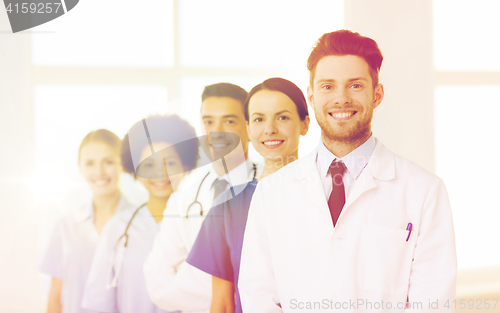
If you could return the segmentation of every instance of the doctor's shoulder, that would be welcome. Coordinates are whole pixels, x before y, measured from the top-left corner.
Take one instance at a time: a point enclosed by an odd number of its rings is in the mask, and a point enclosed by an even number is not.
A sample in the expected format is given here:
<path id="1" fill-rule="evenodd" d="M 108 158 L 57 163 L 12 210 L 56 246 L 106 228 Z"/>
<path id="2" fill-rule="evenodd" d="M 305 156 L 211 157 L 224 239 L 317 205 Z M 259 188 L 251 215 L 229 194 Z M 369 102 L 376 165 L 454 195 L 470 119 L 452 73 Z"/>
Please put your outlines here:
<path id="1" fill-rule="evenodd" d="M 102 229 L 100 236 L 100 241 L 107 240 L 115 241 L 119 238 L 124 231 L 133 214 L 139 206 L 129 205 L 123 208 L 119 211 L 114 214 L 106 223 Z"/>
<path id="2" fill-rule="evenodd" d="M 186 175 L 176 189 L 170 196 L 164 214 L 185 216 L 189 205 L 195 200 L 197 193 L 203 194 L 206 189 L 205 187 L 209 187 L 208 183 L 202 185 L 202 182 L 209 172 L 212 165 L 209 164 L 193 170 Z M 202 196 L 198 195 L 198 199 Z"/>
<path id="3" fill-rule="evenodd" d="M 90 212 L 92 208 L 91 202 L 85 203 L 79 203 L 65 208 L 65 212 L 60 213 L 49 222 L 47 232 L 41 242 L 44 250 L 56 242 L 69 244 L 70 247 L 75 239 L 79 237 L 77 225 L 90 217 Z"/>
<path id="4" fill-rule="evenodd" d="M 89 201 L 81 202 L 74 205 L 68 208 L 66 213 L 63 214 L 59 219 L 59 223 L 72 224 L 80 222 L 86 218 L 91 216 L 93 208 L 91 200 Z"/>
<path id="5" fill-rule="evenodd" d="M 270 188 L 282 188 L 295 181 L 295 179 L 302 177 L 310 171 L 310 167 L 307 163 L 309 160 L 304 157 L 294 161 L 284 166 L 275 172 L 265 177 L 258 182 L 258 185 L 262 188 L 266 190 Z"/>
<path id="6" fill-rule="evenodd" d="M 209 213 L 213 210 L 215 215 L 224 215 L 225 212 L 228 211 L 235 213 L 240 210 L 245 210 L 249 208 L 245 204 L 249 202 L 257 186 L 258 182 L 255 180 L 249 182 L 232 187 L 224 191 L 214 200 L 214 204 Z"/>
<path id="7" fill-rule="evenodd" d="M 395 174 L 397 179 L 407 181 L 411 185 L 425 186 L 429 186 L 433 185 L 442 180 L 439 176 L 425 169 L 419 165 L 412 161 L 393 152 L 394 157 L 396 172 Z"/>
<path id="8" fill-rule="evenodd" d="M 185 190 L 190 190 L 195 186 L 196 189 L 200 182 L 209 171 L 211 166 L 210 164 L 198 168 L 194 169 L 187 173 L 182 179 L 178 186 L 176 191 Z"/>
<path id="9" fill-rule="evenodd" d="M 63 213 L 58 215 L 50 224 L 49 232 L 50 236 L 44 240 L 44 246 L 48 244 L 49 238 L 53 238 L 54 236 L 63 237 L 67 237 L 69 233 L 75 229 L 75 225 L 80 221 L 79 217 L 83 216 L 85 212 L 85 206 L 79 207 L 73 207 L 69 209 L 69 211 Z"/>

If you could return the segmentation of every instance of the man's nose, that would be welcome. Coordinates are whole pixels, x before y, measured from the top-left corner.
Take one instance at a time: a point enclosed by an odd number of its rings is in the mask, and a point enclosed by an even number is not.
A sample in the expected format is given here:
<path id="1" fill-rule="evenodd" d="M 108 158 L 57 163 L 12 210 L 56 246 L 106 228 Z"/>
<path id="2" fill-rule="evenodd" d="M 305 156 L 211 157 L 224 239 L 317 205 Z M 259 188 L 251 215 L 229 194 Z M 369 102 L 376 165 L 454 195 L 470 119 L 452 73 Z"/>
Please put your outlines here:
<path id="1" fill-rule="evenodd" d="M 339 105 L 343 105 L 348 104 L 351 102 L 351 98 L 348 91 L 344 88 L 337 88 L 337 89 L 334 94 L 334 104 Z"/>
<path id="2" fill-rule="evenodd" d="M 210 128 L 210 132 L 224 132 L 224 121 L 214 121 L 211 126 Z"/>
<path id="3" fill-rule="evenodd" d="M 215 129 L 211 130 L 210 131 L 210 138 L 213 140 L 225 138 L 226 135 L 224 131 L 223 133 L 223 130 Z"/>

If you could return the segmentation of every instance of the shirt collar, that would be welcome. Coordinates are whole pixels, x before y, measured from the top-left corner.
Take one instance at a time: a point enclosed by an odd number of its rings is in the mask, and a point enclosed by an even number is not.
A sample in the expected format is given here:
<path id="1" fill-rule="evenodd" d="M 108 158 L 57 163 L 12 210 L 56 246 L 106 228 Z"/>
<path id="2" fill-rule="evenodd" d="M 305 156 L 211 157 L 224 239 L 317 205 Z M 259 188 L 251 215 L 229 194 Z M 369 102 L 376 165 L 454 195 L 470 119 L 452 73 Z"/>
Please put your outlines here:
<path id="1" fill-rule="evenodd" d="M 231 186 L 235 186 L 247 183 L 253 177 L 254 165 L 249 159 L 246 160 L 223 176 L 219 176 L 212 165 L 211 167 L 209 177 L 206 179 L 209 180 L 211 188 L 213 188 L 213 184 L 217 178 L 226 180 Z"/>
<path id="2" fill-rule="evenodd" d="M 332 162 L 336 159 L 342 161 L 345 165 L 350 175 L 355 179 L 357 178 L 362 171 L 366 166 L 375 148 L 376 143 L 372 133 L 371 136 L 364 143 L 354 150 L 342 158 L 339 158 L 329 151 L 325 146 L 321 138 L 320 143 L 318 147 L 317 157 L 317 161 L 320 170 L 320 174 L 326 177 L 328 174 L 329 167 Z"/>

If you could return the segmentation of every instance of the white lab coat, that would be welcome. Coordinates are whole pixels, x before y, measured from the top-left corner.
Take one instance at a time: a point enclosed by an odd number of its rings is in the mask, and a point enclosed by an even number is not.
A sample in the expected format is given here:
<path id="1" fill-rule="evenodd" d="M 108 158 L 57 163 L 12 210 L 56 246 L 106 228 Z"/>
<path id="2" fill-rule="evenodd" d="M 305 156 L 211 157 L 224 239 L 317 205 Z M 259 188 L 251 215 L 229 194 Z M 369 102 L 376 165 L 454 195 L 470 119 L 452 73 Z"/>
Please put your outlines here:
<path id="1" fill-rule="evenodd" d="M 213 182 L 218 176 L 212 166 L 208 166 L 197 169 L 197 173 L 190 174 L 197 178 L 192 180 L 192 186 L 183 185 L 184 187 L 172 194 L 168 202 L 163 219 L 160 226 L 160 231 L 156 237 L 151 251 L 144 265 L 144 273 L 147 289 L 151 299 L 157 306 L 167 311 L 200 312 L 209 312 L 210 308 L 212 291 L 211 276 L 185 262 L 197 236 L 205 217 L 212 206 L 214 195 Z M 251 161 L 246 161 L 228 173 L 232 185 L 240 185 L 253 179 L 254 173 Z M 188 208 L 195 199 L 199 187 L 198 200 L 203 206 L 203 216 L 200 216 L 199 206 L 192 206 L 188 213 Z M 200 186 L 202 180 L 209 171 L 209 174 Z M 259 174 L 258 168 L 255 175 Z"/>
<path id="2" fill-rule="evenodd" d="M 377 139 L 377 144 L 370 160 L 352 188 L 337 224 L 334 228 L 316 164 L 316 150 L 262 180 L 258 185 L 252 200 L 243 243 L 239 282 L 239 287 L 243 311 L 249 313 L 293 312 L 452 312 L 443 305 L 455 298 L 456 270 L 456 252 L 452 216 L 446 189 L 440 178 L 392 152 Z M 422 303 L 418 309 L 404 309 L 407 297 L 413 308 Z M 413 228 L 408 241 L 407 223 L 413 223 Z M 429 299 L 433 308 L 437 299 L 439 308 L 429 310 Z"/>

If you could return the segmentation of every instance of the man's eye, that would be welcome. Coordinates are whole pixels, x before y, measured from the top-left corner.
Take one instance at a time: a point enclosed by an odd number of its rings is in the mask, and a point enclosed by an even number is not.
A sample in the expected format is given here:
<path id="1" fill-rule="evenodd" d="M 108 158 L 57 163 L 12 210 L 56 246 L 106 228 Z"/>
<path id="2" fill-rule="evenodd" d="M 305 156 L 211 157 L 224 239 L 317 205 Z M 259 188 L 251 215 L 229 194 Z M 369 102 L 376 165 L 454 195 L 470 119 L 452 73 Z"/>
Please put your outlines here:
<path id="1" fill-rule="evenodd" d="M 235 122 L 232 120 L 226 120 L 226 123 L 228 124 L 232 124 Z"/>
<path id="2" fill-rule="evenodd" d="M 286 116 L 281 116 L 277 119 L 280 120 L 289 120 L 290 118 Z"/>
<path id="3" fill-rule="evenodd" d="M 112 160 L 107 160 L 106 163 L 110 165 L 114 164 L 116 163 Z"/>
<path id="4" fill-rule="evenodd" d="M 362 85 L 360 84 L 353 84 L 351 87 L 355 89 L 363 88 L 362 87 Z"/>
<path id="5" fill-rule="evenodd" d="M 259 117 L 260 118 L 256 118 L 252 121 L 255 122 L 262 122 L 263 119 Z"/>
<path id="6" fill-rule="evenodd" d="M 330 85 L 323 85 L 322 88 L 326 90 L 330 90 L 334 88 Z"/>

